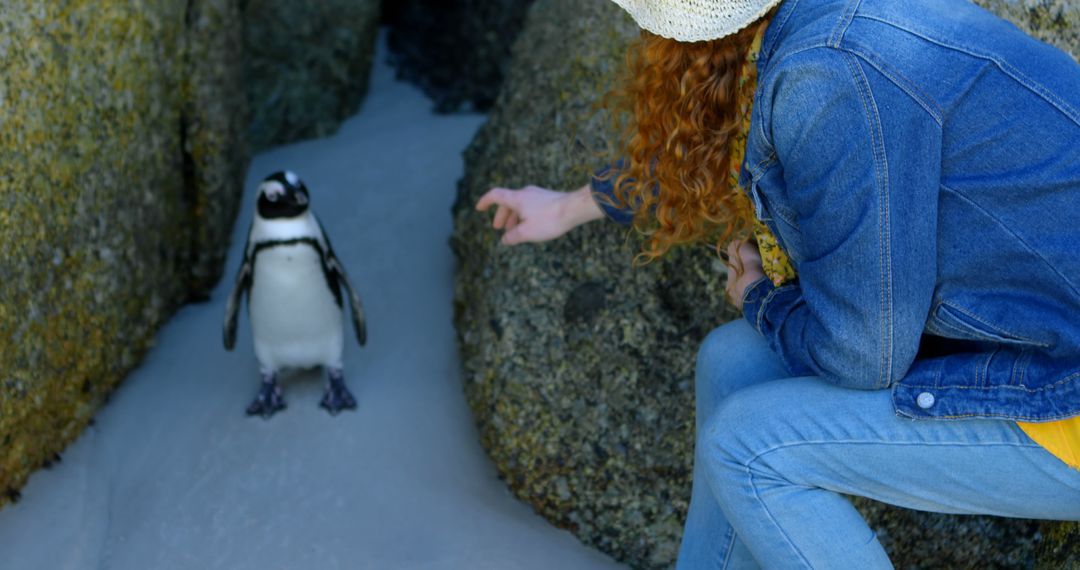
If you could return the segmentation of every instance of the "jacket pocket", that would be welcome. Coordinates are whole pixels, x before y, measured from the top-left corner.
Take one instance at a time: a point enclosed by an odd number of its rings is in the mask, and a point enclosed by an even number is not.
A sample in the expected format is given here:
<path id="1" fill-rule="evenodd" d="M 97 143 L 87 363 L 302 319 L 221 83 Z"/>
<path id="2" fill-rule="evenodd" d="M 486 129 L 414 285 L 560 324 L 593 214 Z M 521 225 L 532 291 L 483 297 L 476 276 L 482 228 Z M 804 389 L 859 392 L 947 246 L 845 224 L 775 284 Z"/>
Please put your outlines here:
<path id="1" fill-rule="evenodd" d="M 979 341 L 987 341 L 1007 345 L 1048 348 L 1050 344 L 1015 333 L 996 325 L 966 309 L 961 308 L 943 301 L 938 304 L 928 324 L 928 332 L 946 337 Z"/>

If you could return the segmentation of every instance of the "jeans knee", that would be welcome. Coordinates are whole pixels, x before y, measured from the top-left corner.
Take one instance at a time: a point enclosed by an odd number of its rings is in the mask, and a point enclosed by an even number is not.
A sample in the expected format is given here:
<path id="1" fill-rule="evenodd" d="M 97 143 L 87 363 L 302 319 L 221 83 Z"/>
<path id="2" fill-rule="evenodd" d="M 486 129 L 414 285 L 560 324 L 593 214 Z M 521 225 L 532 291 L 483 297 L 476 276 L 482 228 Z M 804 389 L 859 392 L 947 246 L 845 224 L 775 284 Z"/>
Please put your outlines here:
<path id="1" fill-rule="evenodd" d="M 695 387 L 698 414 L 706 414 L 716 407 L 719 402 L 740 386 L 738 381 L 739 367 L 736 362 L 745 355 L 746 334 L 758 334 L 742 319 L 724 324 L 710 332 L 702 342 L 698 350 L 695 368 Z"/>
<path id="2" fill-rule="evenodd" d="M 774 442 L 777 429 L 784 421 L 783 415 L 772 407 L 767 397 L 762 397 L 761 390 L 742 390 L 724 399 L 704 423 L 697 437 L 698 460 L 702 461 L 706 476 L 713 481 L 729 480 L 733 477 L 744 476 L 753 461 Z"/>

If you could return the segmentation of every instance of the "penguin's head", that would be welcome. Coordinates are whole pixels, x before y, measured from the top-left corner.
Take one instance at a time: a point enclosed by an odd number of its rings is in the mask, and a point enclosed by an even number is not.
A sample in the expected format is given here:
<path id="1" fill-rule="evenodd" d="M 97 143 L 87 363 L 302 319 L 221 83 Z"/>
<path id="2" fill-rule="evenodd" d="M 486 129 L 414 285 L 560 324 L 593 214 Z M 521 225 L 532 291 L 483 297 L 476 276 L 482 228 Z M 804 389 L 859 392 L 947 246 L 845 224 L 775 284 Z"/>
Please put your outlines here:
<path id="1" fill-rule="evenodd" d="M 290 171 L 279 171 L 268 176 L 261 182 L 258 191 L 257 211 L 259 216 L 266 219 L 290 218 L 299 216 L 308 211 L 309 203 L 309 195 L 306 187 L 297 175 Z"/>

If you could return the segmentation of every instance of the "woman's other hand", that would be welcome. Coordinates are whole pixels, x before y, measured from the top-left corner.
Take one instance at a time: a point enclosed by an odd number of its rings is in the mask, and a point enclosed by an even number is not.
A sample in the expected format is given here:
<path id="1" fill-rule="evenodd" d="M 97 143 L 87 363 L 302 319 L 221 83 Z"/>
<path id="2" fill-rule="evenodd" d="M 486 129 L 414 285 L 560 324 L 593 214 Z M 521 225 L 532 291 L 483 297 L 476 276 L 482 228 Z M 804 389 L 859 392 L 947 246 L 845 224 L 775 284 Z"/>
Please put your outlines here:
<path id="1" fill-rule="evenodd" d="M 575 227 L 589 221 L 603 217 L 603 212 L 591 196 L 591 186 L 587 185 L 573 192 L 561 192 L 530 185 L 520 189 L 493 188 L 483 195 L 476 204 L 476 209 L 481 212 L 486 211 L 493 205 L 497 206 L 492 228 L 504 230 L 501 243 L 512 245 L 527 242 L 542 242 L 560 237 Z"/>
<path id="2" fill-rule="evenodd" d="M 727 251 L 729 259 L 726 263 L 727 267 L 727 282 L 726 291 L 734 306 L 741 311 L 743 296 L 747 287 L 765 276 L 760 253 L 755 242 L 744 240 L 737 240 L 729 244 Z M 737 270 L 741 265 L 741 272 Z"/>

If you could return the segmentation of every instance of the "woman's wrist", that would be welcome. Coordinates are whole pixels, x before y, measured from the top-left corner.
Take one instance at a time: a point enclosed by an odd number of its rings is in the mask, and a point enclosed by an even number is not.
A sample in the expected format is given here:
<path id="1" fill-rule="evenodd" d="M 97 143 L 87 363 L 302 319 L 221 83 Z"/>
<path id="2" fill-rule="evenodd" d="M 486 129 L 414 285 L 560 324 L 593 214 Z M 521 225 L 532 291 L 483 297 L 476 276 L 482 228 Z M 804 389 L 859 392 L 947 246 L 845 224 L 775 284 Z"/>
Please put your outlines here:
<path id="1" fill-rule="evenodd" d="M 567 228 L 571 229 L 585 223 L 605 217 L 603 211 L 593 196 L 591 183 L 567 194 L 562 218 L 567 222 Z"/>

